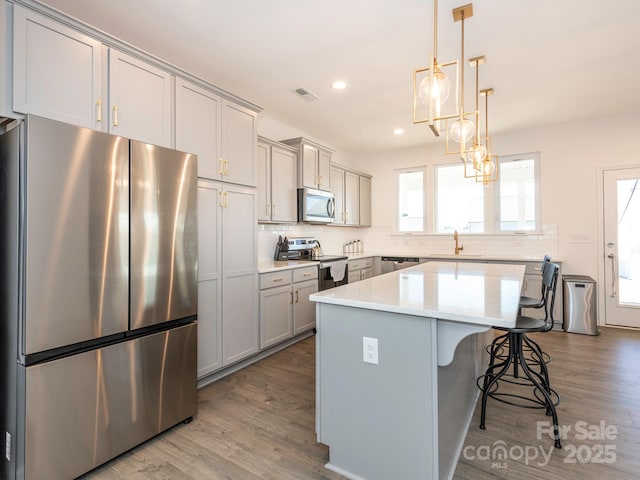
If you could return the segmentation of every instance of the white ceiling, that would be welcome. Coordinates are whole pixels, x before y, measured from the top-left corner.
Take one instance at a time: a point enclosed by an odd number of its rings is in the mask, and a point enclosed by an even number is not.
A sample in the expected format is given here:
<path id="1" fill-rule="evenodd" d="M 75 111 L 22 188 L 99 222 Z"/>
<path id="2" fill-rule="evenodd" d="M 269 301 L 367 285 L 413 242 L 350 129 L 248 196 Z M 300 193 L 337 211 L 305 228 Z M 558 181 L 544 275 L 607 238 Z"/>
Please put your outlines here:
<path id="1" fill-rule="evenodd" d="M 436 141 L 426 126 L 412 125 L 412 69 L 426 66 L 433 47 L 433 0 L 44 0 L 47 4 L 132 44 L 237 95 L 263 107 L 265 114 L 338 148 L 354 152 L 378 150 L 423 144 Z M 490 125 L 495 132 L 640 111 L 640 0 L 475 0 L 473 17 L 465 21 L 465 57 L 485 55 L 488 63 L 480 69 L 480 88 L 492 87 L 496 90 L 490 101 Z M 443 62 L 460 56 L 460 22 L 453 23 L 451 9 L 464 4 L 466 0 L 439 0 L 438 58 Z M 291 92 L 301 86 L 321 97 L 316 102 L 306 102 Z M 331 83 L 340 78 L 350 85 L 342 92 L 332 90 Z M 474 70 L 466 69 L 466 86 L 473 87 Z M 405 128 L 405 136 L 393 136 L 393 128 Z"/>

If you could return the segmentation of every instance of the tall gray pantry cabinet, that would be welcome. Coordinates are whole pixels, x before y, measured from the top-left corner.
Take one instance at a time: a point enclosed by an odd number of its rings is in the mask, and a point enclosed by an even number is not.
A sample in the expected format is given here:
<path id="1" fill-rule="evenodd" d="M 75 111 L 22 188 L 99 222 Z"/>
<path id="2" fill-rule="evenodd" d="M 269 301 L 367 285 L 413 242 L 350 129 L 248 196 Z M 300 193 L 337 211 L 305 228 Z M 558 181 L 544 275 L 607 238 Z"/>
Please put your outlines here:
<path id="1" fill-rule="evenodd" d="M 190 82 L 178 80 L 176 95 L 176 143 L 180 148 L 194 151 L 198 156 L 199 296 L 198 378 L 202 378 L 258 352 L 259 338 L 257 255 L 257 226 L 256 193 L 257 174 L 256 147 L 257 138 L 255 112 L 229 102 Z"/>

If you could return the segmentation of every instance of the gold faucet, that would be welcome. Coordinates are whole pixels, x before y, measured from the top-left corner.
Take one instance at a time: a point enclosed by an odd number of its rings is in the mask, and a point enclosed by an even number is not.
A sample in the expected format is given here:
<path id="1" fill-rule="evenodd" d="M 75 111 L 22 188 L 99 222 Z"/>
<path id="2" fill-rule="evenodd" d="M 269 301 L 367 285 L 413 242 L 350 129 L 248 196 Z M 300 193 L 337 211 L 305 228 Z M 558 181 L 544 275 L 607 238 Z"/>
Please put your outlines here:
<path id="1" fill-rule="evenodd" d="M 463 250 L 463 246 L 459 246 L 458 244 L 459 236 L 457 230 L 454 231 L 455 249 L 455 255 L 459 255 L 459 252 Z"/>

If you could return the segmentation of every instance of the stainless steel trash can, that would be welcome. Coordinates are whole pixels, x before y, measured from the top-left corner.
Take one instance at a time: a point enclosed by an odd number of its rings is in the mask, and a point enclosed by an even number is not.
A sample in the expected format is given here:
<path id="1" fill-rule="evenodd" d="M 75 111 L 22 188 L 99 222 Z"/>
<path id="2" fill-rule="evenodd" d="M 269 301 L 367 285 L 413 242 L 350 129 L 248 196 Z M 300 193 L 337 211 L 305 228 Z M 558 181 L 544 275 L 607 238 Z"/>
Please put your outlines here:
<path id="1" fill-rule="evenodd" d="M 564 300 L 563 321 L 563 328 L 564 332 L 577 333 L 591 335 L 598 335 L 599 333 L 597 326 L 597 305 L 596 284 L 595 280 L 588 276 L 580 275 L 563 275 L 563 296 Z"/>

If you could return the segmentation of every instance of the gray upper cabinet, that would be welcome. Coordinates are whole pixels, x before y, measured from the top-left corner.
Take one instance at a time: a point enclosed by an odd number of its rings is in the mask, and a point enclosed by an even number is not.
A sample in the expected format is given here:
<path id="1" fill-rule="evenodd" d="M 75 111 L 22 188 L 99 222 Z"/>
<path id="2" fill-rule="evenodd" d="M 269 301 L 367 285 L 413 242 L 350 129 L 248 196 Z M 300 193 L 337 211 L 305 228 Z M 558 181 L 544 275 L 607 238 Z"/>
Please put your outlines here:
<path id="1" fill-rule="evenodd" d="M 221 109 L 222 99 L 213 93 L 180 78 L 176 78 L 176 149 L 197 154 L 198 158 L 198 177 L 216 180 L 221 180 L 222 175 L 219 171 L 221 154 L 220 142 L 221 130 Z"/>
<path id="2" fill-rule="evenodd" d="M 334 151 L 301 137 L 284 140 L 280 142 L 298 149 L 298 187 L 305 187 L 328 191 L 331 191 L 331 158 Z"/>
<path id="3" fill-rule="evenodd" d="M 231 102 L 223 100 L 222 107 L 222 139 L 221 143 L 222 153 L 218 163 L 218 170 L 223 181 L 233 183 L 250 186 L 256 186 L 258 177 L 256 156 L 257 142 L 257 129 L 255 112 Z"/>
<path id="4" fill-rule="evenodd" d="M 102 61 L 103 46 L 100 42 L 79 32 L 37 13 L 17 5 L 13 5 L 13 111 L 21 113 L 28 113 L 98 130 L 105 130 L 104 100 L 102 96 L 104 71 Z"/>
<path id="5" fill-rule="evenodd" d="M 256 158 L 256 113 L 220 97 L 212 92 L 180 78 L 176 80 L 176 149 L 196 153 L 198 157 L 198 177 L 256 187 L 258 176 L 258 168 Z"/>
<path id="6" fill-rule="evenodd" d="M 335 205 L 335 218 L 334 225 L 345 225 L 344 198 L 344 177 L 345 169 L 336 164 L 331 164 L 331 179 L 332 191 L 334 195 Z"/>
<path id="7" fill-rule="evenodd" d="M 109 55 L 109 132 L 141 141 L 169 148 L 173 146 L 172 130 L 173 106 L 173 93 L 174 77 L 167 72 L 131 56 L 110 48 Z"/>
<path id="8" fill-rule="evenodd" d="M 334 225 L 353 226 L 371 226 L 371 176 L 354 171 L 333 163 L 331 166 L 331 179 L 332 191 L 334 195 L 336 212 Z"/>
<path id="9" fill-rule="evenodd" d="M 359 178 L 359 222 L 360 226 L 371 226 L 371 177 L 361 175 Z"/>
<path id="10" fill-rule="evenodd" d="M 354 226 L 359 225 L 359 175 L 353 172 L 346 170 L 344 174 L 345 178 L 344 185 L 344 201 L 345 225 Z"/>
<path id="11" fill-rule="evenodd" d="M 297 223 L 297 155 L 296 150 L 283 144 L 259 137 L 258 142 L 258 221 L 265 223 Z"/>

